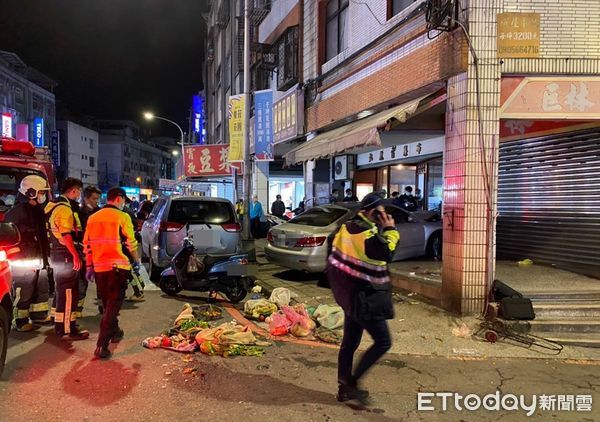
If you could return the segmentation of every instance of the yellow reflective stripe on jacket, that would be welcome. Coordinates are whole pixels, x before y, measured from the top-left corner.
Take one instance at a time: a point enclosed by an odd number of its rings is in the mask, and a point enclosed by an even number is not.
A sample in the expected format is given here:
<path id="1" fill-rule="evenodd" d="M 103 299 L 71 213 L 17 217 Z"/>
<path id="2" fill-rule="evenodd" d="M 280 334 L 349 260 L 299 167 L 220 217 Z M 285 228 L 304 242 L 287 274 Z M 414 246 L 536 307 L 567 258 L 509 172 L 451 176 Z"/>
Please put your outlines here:
<path id="1" fill-rule="evenodd" d="M 383 284 L 387 283 L 391 280 L 388 275 L 378 277 L 366 274 L 354 268 L 352 268 L 347 264 L 337 259 L 335 255 L 330 255 L 328 259 L 330 264 L 335 267 L 344 272 L 352 276 L 366 281 L 373 284 Z"/>
<path id="2" fill-rule="evenodd" d="M 77 213 L 75 213 L 68 202 L 49 202 L 45 208 L 46 215 L 49 215 L 49 224 L 51 233 L 55 239 L 60 240 L 64 234 L 71 234 L 74 232 L 81 232 L 81 224 Z"/>
<path id="3" fill-rule="evenodd" d="M 131 219 L 128 214 L 113 207 L 109 206 L 98 211 L 89 217 L 86 230 L 84 237 L 84 246 L 86 253 L 86 264 L 94 267 L 94 272 L 103 272 L 112 270 L 115 267 L 127 270 L 131 269 L 130 262 L 123 251 L 122 246 L 124 243 L 129 251 L 137 250 L 138 244 L 135 238 L 133 226 Z"/>

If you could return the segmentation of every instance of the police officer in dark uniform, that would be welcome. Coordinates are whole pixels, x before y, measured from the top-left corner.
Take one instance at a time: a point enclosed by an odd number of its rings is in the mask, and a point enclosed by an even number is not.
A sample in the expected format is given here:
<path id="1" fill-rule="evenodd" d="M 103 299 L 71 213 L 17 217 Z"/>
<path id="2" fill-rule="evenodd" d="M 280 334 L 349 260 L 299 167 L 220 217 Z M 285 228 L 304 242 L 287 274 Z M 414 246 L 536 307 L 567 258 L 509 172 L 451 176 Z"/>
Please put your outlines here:
<path id="1" fill-rule="evenodd" d="M 359 380 L 391 346 L 391 338 L 386 319 L 393 319 L 393 306 L 390 279 L 387 265 L 391 260 L 400 237 L 392 217 L 385 212 L 385 205 L 392 205 L 390 200 L 386 201 L 381 193 L 370 193 L 362 200 L 359 214 L 340 228 L 332 243 L 332 252 L 328 260 L 327 277 L 337 303 L 343 308 L 345 315 L 343 340 L 340 348 L 338 362 L 338 400 L 363 407 L 367 402 L 368 391 L 357 388 Z M 353 371 L 353 357 L 361 341 L 364 330 L 373 338 L 374 343 L 363 355 Z"/>
<path id="2" fill-rule="evenodd" d="M 89 332 L 85 330 L 79 330 L 76 323 L 77 317 L 77 305 L 79 294 L 79 272 L 82 267 L 82 259 L 78 248 L 83 236 L 78 214 L 79 206 L 79 200 L 83 186 L 81 180 L 73 178 L 66 178 L 63 182 L 61 188 L 61 196 L 55 201 L 48 204 L 45 209 L 51 234 L 51 251 L 50 256 L 51 264 L 54 270 L 55 289 L 55 330 L 58 337 L 73 340 L 81 340 L 89 338 Z"/>

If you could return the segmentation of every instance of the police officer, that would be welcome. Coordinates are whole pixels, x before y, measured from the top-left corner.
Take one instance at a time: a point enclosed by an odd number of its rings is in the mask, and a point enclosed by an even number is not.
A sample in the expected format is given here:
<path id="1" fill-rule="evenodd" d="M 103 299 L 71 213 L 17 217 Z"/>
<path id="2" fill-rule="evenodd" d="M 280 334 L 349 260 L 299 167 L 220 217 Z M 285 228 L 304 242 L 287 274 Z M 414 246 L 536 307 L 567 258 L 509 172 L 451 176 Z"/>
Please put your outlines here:
<path id="1" fill-rule="evenodd" d="M 43 206 L 47 199 L 47 195 L 50 190 L 48 183 L 43 177 L 36 175 L 30 175 L 22 178 L 15 205 L 5 214 L 5 221 L 15 224 L 21 233 L 21 241 L 18 252 L 11 257 L 11 264 L 14 283 L 13 287 L 16 307 L 16 330 L 22 332 L 28 332 L 37 328 L 29 321 L 30 319 L 35 323 L 47 323 L 49 291 L 47 274 L 41 274 L 40 270 L 48 268 L 48 260 L 49 248 Z"/>
<path id="2" fill-rule="evenodd" d="M 140 260 L 137 252 L 138 244 L 135 238 L 131 217 L 123 211 L 127 198 L 125 191 L 121 188 L 116 187 L 109 190 L 107 194 L 107 205 L 89 218 L 87 227 L 84 237 L 84 249 L 86 253 L 86 276 L 89 281 L 95 280 L 100 294 L 104 309 L 95 354 L 98 358 L 105 359 L 110 357 L 111 353 L 108 347 L 110 342 L 119 342 L 124 336 L 123 330 L 119 328 L 118 318 L 132 270 L 129 258 L 123 252 L 122 243 L 124 243 L 133 260 L 133 270 L 139 272 Z"/>
<path id="3" fill-rule="evenodd" d="M 344 309 L 345 317 L 343 338 L 338 359 L 338 401 L 350 402 L 361 407 L 367 404 L 368 391 L 358 389 L 358 381 L 391 346 L 391 338 L 386 319 L 393 319 L 393 306 L 391 288 L 387 264 L 391 260 L 400 236 L 396 229 L 394 219 L 385 212 L 384 205 L 391 205 L 391 201 L 386 201 L 381 193 L 370 193 L 362 200 L 361 210 L 357 217 L 341 226 L 333 241 L 332 253 L 328 259 L 327 276 L 337 303 Z M 365 329 L 375 342 L 363 355 L 353 373 L 353 358 Z"/>
<path id="4" fill-rule="evenodd" d="M 81 226 L 78 215 L 79 205 L 78 201 L 83 187 L 81 180 L 69 177 L 64 180 L 61 186 L 61 196 L 55 201 L 48 204 L 45 209 L 51 234 L 51 248 L 50 259 L 54 271 L 55 289 L 55 331 L 58 337 L 73 340 L 81 340 L 89 338 L 89 332 L 85 330 L 79 330 L 76 323 L 77 317 L 77 303 L 79 296 L 79 272 L 82 266 L 82 261 L 78 247 L 81 237 Z"/>

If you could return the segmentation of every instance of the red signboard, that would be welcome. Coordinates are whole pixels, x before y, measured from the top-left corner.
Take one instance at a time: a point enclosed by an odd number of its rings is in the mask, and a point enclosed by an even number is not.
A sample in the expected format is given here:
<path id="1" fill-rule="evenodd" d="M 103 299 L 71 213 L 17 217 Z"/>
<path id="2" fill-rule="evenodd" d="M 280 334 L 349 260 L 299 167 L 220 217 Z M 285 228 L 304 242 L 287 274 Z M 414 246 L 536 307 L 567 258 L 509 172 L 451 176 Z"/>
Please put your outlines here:
<path id="1" fill-rule="evenodd" d="M 184 146 L 185 156 L 185 173 L 186 177 L 217 176 L 231 176 L 231 168 L 235 167 L 240 174 L 243 168 L 243 163 L 230 163 L 228 160 L 229 148 L 229 144 L 216 144 L 214 145 L 204 145 Z"/>

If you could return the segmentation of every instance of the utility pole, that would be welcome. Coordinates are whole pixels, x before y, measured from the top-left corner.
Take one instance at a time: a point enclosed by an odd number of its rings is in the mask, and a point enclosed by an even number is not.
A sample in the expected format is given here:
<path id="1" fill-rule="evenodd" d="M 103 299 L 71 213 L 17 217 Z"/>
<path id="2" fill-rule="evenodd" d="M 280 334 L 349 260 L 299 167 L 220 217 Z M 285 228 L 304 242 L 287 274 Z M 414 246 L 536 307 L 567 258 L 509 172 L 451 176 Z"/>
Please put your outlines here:
<path id="1" fill-rule="evenodd" d="M 244 162 L 243 185 L 244 211 L 245 218 L 243 220 L 243 238 L 250 241 L 250 220 L 249 213 L 251 201 L 251 173 L 249 132 L 250 110 L 250 53 L 250 0 L 245 0 L 244 9 L 244 73 L 243 77 L 244 89 Z"/>

